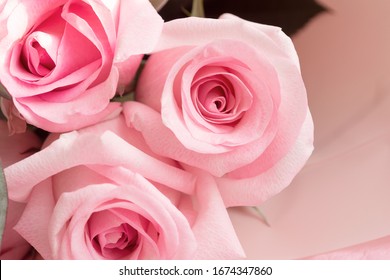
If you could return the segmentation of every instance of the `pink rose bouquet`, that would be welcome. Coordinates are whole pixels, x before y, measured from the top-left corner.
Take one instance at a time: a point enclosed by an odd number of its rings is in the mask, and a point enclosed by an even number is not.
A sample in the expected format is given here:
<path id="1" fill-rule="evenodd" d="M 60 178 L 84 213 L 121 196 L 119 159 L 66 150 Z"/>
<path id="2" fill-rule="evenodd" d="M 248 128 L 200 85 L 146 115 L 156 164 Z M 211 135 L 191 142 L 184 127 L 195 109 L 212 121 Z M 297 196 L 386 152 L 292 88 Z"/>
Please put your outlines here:
<path id="1" fill-rule="evenodd" d="M 11 200 L 27 202 L 26 209 L 15 228 L 38 252 L 45 259 L 146 259 L 239 258 L 244 256 L 213 178 L 208 176 L 197 177 L 183 170 L 172 160 L 156 156 L 150 150 L 138 132 L 126 126 L 124 118 L 120 117 L 76 132 L 71 132 L 60 136 L 52 135 L 45 144 L 45 148 L 26 159 L 15 164 L 5 170 Z"/>
<path id="2" fill-rule="evenodd" d="M 11 134 L 25 130 L 24 121 L 44 131 L 44 143 L 41 150 L 4 168 L 9 200 L 24 206 L 11 225 L 6 225 L 6 230 L 13 230 L 44 259 L 236 259 L 246 257 L 227 210 L 231 206 L 247 206 L 258 205 L 286 188 L 313 151 L 313 126 L 297 55 L 292 42 L 279 28 L 255 23 L 227 14 L 218 19 L 196 18 L 179 19 L 163 23 L 157 12 L 148 1 L 71 0 L 67 1 L 49 1 L 37 6 L 29 1 L 12 1 L 2 4 L 3 13 L 0 18 L 7 26 L 1 30 L 0 79 L 3 86 L 1 106 Z M 155 7 L 160 7 L 167 1 L 154 1 Z M 13 246 L 5 239 L 3 249 Z M 126 96 L 112 99 L 116 93 Z M 141 65 L 144 54 L 149 54 Z"/>

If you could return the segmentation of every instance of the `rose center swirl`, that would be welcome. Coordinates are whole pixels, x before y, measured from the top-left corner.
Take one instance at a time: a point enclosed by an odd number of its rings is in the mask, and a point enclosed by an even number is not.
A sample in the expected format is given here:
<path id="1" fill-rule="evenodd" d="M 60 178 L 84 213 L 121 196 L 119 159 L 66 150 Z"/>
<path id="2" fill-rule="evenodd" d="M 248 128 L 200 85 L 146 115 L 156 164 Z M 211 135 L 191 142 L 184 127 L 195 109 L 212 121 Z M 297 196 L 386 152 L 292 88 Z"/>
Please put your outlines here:
<path id="1" fill-rule="evenodd" d="M 211 68 L 206 71 L 202 70 L 201 72 L 209 73 L 203 77 L 198 76 L 191 86 L 191 96 L 192 102 L 198 114 L 207 122 L 215 124 L 233 125 L 240 120 L 244 113 L 249 109 L 252 102 L 252 95 L 249 90 L 239 78 L 233 74 L 226 71 L 221 73 L 220 67 L 207 67 Z M 217 74 L 209 74 L 217 71 Z"/>
<path id="2" fill-rule="evenodd" d="M 50 73 L 55 67 L 55 63 L 46 50 L 37 39 L 32 36 L 27 38 L 23 48 L 21 59 L 22 63 L 27 71 L 28 71 L 35 75 L 43 77 Z"/>

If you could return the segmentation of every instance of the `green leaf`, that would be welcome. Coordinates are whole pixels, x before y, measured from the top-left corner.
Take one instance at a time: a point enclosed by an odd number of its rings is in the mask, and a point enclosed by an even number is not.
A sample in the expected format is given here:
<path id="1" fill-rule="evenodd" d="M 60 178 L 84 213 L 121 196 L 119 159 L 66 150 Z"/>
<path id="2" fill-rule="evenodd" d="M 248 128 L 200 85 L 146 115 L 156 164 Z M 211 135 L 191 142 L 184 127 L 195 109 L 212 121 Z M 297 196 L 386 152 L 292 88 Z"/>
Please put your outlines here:
<path id="1" fill-rule="evenodd" d="M 4 230 L 5 228 L 6 216 L 7 212 L 8 200 L 7 190 L 6 183 L 3 171 L 1 164 L 0 165 L 0 243 L 1 245 Z"/>

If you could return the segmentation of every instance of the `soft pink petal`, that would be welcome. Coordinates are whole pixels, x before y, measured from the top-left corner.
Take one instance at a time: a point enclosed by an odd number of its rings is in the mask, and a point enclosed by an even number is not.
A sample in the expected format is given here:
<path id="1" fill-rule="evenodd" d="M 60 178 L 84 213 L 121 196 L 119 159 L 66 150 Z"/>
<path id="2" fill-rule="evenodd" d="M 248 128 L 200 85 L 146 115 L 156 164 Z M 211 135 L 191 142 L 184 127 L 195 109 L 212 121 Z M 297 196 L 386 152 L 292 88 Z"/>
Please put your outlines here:
<path id="1" fill-rule="evenodd" d="M 60 6 L 66 2 L 66 0 L 49 0 L 41 1 L 37 4 L 35 1 L 27 0 L 18 0 L 16 5 L 14 4 L 13 11 L 9 15 L 7 22 L 7 27 L 12 29 L 8 33 L 4 43 L 8 44 L 22 37 L 35 23 L 39 21 L 46 12 Z"/>
<path id="2" fill-rule="evenodd" d="M 0 40 L 2 40 L 7 34 L 8 33 L 7 28 L 6 21 L 8 17 L 17 6 L 18 4 L 18 0 L 1 0 L 0 3 Z"/>
<path id="3" fill-rule="evenodd" d="M 106 81 L 88 90 L 80 97 L 72 101 L 64 103 L 56 103 L 43 101 L 39 97 L 35 97 L 16 99 L 16 106 L 23 116 L 31 123 L 33 123 L 41 128 L 51 132 L 59 132 L 68 131 L 81 128 L 93 124 L 106 119 L 113 115 L 117 115 L 120 111 L 120 103 L 112 103 L 108 100 L 115 94 L 116 86 L 116 82 L 118 78 L 118 74 L 114 68 L 112 73 Z"/>
<path id="4" fill-rule="evenodd" d="M 259 31 L 263 33 L 272 40 L 274 41 L 275 47 L 287 55 L 289 59 L 291 59 L 298 67 L 300 64 L 300 60 L 296 51 L 295 52 L 296 46 L 288 36 L 282 36 L 283 32 L 281 28 L 272 25 L 260 24 L 256 22 L 252 22 L 241 18 L 229 13 L 225 13 L 220 16 L 219 19 L 228 20 L 235 20 L 244 21 L 245 26 L 249 28 L 257 29 Z M 268 53 L 269 49 L 267 52 Z"/>
<path id="5" fill-rule="evenodd" d="M 22 216 L 15 227 L 15 230 L 37 250 L 44 259 L 53 259 L 52 249 L 49 243 L 47 232 L 48 227 L 55 204 L 54 198 L 52 192 L 52 185 L 50 180 L 46 180 L 35 186 L 25 210 Z"/>
<path id="6" fill-rule="evenodd" d="M 173 66 L 177 61 L 177 58 L 182 56 L 189 51 L 195 47 L 182 46 L 173 49 L 162 51 L 155 53 L 149 57 L 141 74 L 137 83 L 136 94 L 136 100 L 147 105 L 157 111 L 161 113 L 161 96 L 163 92 L 167 77 Z M 156 73 L 160 73 L 157 76 Z"/>
<path id="7" fill-rule="evenodd" d="M 261 173 L 252 177 L 245 177 L 240 179 L 230 178 L 229 175 L 220 178 L 216 178 L 223 199 L 227 207 L 238 206 L 258 205 L 277 194 L 290 184 L 293 179 L 302 168 L 310 156 L 313 150 L 313 121 L 309 113 L 300 131 L 300 134 L 288 153 L 282 159 L 275 163 L 272 167 Z"/>
<path id="8" fill-rule="evenodd" d="M 156 44 L 162 29 L 163 21 L 148 0 L 136 0 L 130 1 L 122 0 L 120 3 L 120 8 L 119 23 L 117 29 L 117 46 L 115 54 L 115 62 L 122 62 L 128 59 L 132 55 L 146 54 L 152 51 Z"/>
<path id="9" fill-rule="evenodd" d="M 134 55 L 130 58 L 122 62 L 118 62 L 114 63 L 114 68 L 115 66 L 118 70 L 119 74 L 119 78 L 117 88 L 117 93 L 121 95 L 126 92 L 127 92 L 132 89 L 131 86 L 132 86 L 131 82 L 132 82 L 139 67 L 141 63 L 143 57 L 142 53 L 141 55 Z"/>
<path id="10" fill-rule="evenodd" d="M 160 252 L 162 258 L 181 258 L 190 256 L 192 252 L 194 241 L 188 223 L 180 213 L 172 204 L 146 181 L 140 177 L 135 176 L 133 180 L 139 180 L 133 186 L 93 185 L 83 188 L 75 192 L 63 194 L 57 204 L 56 209 L 53 214 L 55 219 L 50 226 L 50 231 L 53 231 L 50 237 L 54 252 L 57 258 L 66 259 L 70 258 L 85 259 L 92 258 L 84 248 L 84 236 L 83 231 L 88 218 L 99 205 L 105 201 L 109 202 L 115 199 L 126 200 L 137 205 L 142 208 L 159 224 L 161 232 L 161 242 L 165 242 L 172 245 L 165 248 L 164 243 L 158 245 Z M 67 227 L 67 221 L 71 221 Z M 75 230 L 76 235 L 71 233 Z M 69 238 L 70 233 L 73 238 Z"/>
<path id="11" fill-rule="evenodd" d="M 90 5 L 84 2 L 68 2 L 64 7 L 62 15 L 67 22 L 79 32 L 83 35 L 99 50 L 101 59 L 101 68 L 99 76 L 93 85 L 95 85 L 106 78 L 111 68 L 114 55 L 115 39 L 114 35 L 113 35 L 115 27 L 111 12 L 104 5 L 98 4 L 94 1 L 90 1 Z M 93 58 L 93 52 L 89 53 L 87 48 L 83 48 L 83 45 L 80 45 L 82 55 L 84 53 L 86 58 Z M 70 41 L 65 38 L 65 42 L 72 41 L 72 52 L 74 52 L 75 45 L 77 42 L 73 37 Z"/>
<path id="12" fill-rule="evenodd" d="M 223 39 L 230 39 L 239 40 L 247 43 L 252 46 L 261 46 L 262 52 L 267 54 L 271 58 L 280 58 L 281 54 L 286 58 L 293 59 L 294 63 L 298 63 L 296 52 L 291 40 L 283 33 L 279 27 L 259 24 L 243 20 L 234 16 L 223 17 L 220 19 L 202 18 L 192 17 L 180 19 L 176 19 L 165 23 L 160 39 L 155 51 L 158 51 L 183 46 L 194 46 L 206 44 L 214 40 Z M 191 33 L 191 37 L 186 35 Z"/>
<path id="13" fill-rule="evenodd" d="M 106 131 L 100 135 L 89 133 L 75 132 L 64 134 L 56 141 L 41 151 L 24 160 L 5 169 L 5 174 L 9 189 L 9 197 L 17 201 L 25 201 L 35 184 L 63 170 L 82 164 L 102 164 L 115 166 L 120 165 L 134 171 L 142 174 L 148 178 L 174 188 L 191 194 L 195 178 L 190 174 L 180 169 L 159 161 L 130 145 L 110 131 Z M 29 176 L 19 176 L 23 170 L 29 170 Z M 58 162 L 58 158 L 64 159 Z"/>
<path id="14" fill-rule="evenodd" d="M 30 110 L 35 111 L 38 116 L 51 120 L 52 122 L 63 123 L 69 122 L 68 118 L 74 118 L 74 115 L 78 114 L 85 115 L 91 115 L 99 113 L 107 107 L 110 99 L 114 96 L 119 73 L 113 68 L 111 73 L 105 81 L 85 91 L 82 95 L 67 102 L 56 101 L 54 100 L 46 101 L 38 96 L 22 98 L 17 98 L 16 101 L 21 104 L 30 108 Z M 24 114 L 26 118 L 30 117 L 25 113 L 21 105 L 16 105 L 20 111 Z"/>
<path id="15" fill-rule="evenodd" d="M 244 165 L 248 162 L 250 162 L 257 158 L 262 150 L 255 148 L 260 145 L 257 141 L 246 146 L 238 148 L 230 152 L 221 154 L 202 154 L 191 151 L 187 149 L 180 143 L 172 132 L 162 123 L 160 114 L 148 107 L 138 102 L 128 102 L 123 105 L 123 112 L 129 125 L 141 132 L 151 149 L 156 153 L 185 163 L 189 165 L 194 165 L 208 171 L 216 176 L 222 176 L 226 173 Z"/>
<path id="16" fill-rule="evenodd" d="M 192 228 L 198 243 L 198 249 L 195 256 L 196 259 L 240 259 L 245 257 L 245 254 L 237 237 L 223 202 L 221 198 L 215 182 L 213 178 L 205 173 L 200 173 L 198 178 L 196 194 L 197 212 L 198 210 L 197 217 Z"/>

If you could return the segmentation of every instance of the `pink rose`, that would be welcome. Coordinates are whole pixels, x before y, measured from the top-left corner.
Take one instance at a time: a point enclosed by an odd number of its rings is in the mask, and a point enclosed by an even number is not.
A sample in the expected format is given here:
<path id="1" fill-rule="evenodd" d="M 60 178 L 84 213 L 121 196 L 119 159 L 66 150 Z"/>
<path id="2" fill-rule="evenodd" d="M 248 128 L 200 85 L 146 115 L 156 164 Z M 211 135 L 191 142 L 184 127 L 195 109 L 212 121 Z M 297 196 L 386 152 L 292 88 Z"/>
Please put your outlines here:
<path id="1" fill-rule="evenodd" d="M 161 31 L 163 21 L 148 0 L 116 0 L 112 1 L 100 0 L 51 0 L 37 4 L 36 1 L 16 0 L 9 4 L 0 4 L 5 14 L 0 19 L 6 28 L 0 29 L 0 80 L 11 96 L 16 107 L 27 122 L 49 131 L 57 132 L 73 130 L 95 123 L 119 111 L 121 106 L 117 103 L 108 103 L 117 90 L 121 94 L 135 74 L 144 53 L 151 52 Z"/>
<path id="2" fill-rule="evenodd" d="M 27 207 L 16 227 L 17 231 L 37 249 L 44 259 L 174 259 L 211 258 L 236 258 L 243 257 L 243 253 L 213 178 L 207 175 L 196 177 L 180 168 L 174 161 L 156 156 L 149 150 L 140 133 L 126 126 L 124 118 L 120 117 L 74 132 L 61 135 L 58 139 L 52 135 L 42 150 L 32 156 L 9 167 L 5 171 L 10 197 L 18 201 L 28 201 Z"/>
<path id="3" fill-rule="evenodd" d="M 136 92 L 136 99 L 152 108 L 142 108 L 136 103 L 129 103 L 124 106 L 129 122 L 142 133 L 152 150 L 158 154 L 175 159 L 187 165 L 206 170 L 218 178 L 221 193 L 227 206 L 258 204 L 285 188 L 304 164 L 312 152 L 313 132 L 312 120 L 308 107 L 305 88 L 301 75 L 298 58 L 291 40 L 277 27 L 262 25 L 246 21 L 231 15 L 223 15 L 220 20 L 193 18 L 174 20 L 165 24 L 162 35 L 155 54 L 150 57 L 141 75 Z"/>
<path id="4" fill-rule="evenodd" d="M 8 136 L 8 130 L 7 125 L 4 121 L 0 120 L 0 161 L 3 168 L 21 160 L 30 155 L 34 149 L 40 148 L 41 143 L 36 135 L 30 132 L 28 132 L 11 136 Z M 0 255 L 0 259 L 22 259 L 26 257 L 31 250 L 31 245 L 18 234 L 13 228 L 16 224 L 22 214 L 25 207 L 25 203 L 16 202 L 8 199 L 8 208 L 4 233 L 2 237 L 2 241 Z"/>

